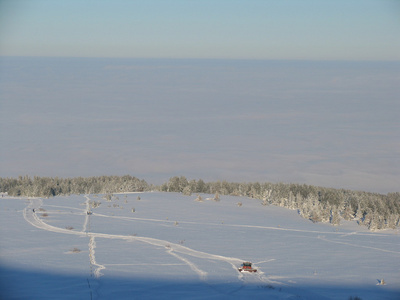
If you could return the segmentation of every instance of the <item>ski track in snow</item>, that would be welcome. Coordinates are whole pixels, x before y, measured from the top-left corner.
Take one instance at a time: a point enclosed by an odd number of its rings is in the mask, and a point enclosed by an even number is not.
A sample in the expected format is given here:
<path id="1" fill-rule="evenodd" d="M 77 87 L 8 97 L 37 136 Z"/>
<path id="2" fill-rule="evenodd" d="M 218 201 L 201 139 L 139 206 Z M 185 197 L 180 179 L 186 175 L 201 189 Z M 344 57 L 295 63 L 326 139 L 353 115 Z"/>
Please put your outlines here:
<path id="1" fill-rule="evenodd" d="M 254 264 L 260 264 L 268 262 L 275 261 L 275 259 L 268 259 L 270 260 L 261 261 Z"/>
<path id="2" fill-rule="evenodd" d="M 166 264 L 158 263 L 153 264 L 149 263 L 145 263 L 127 264 L 118 264 L 112 263 L 114 264 L 105 264 L 103 265 L 110 266 L 151 266 L 149 265 L 158 266 L 180 266 L 187 265 L 184 263 L 164 263 Z"/>
<path id="3" fill-rule="evenodd" d="M 171 255 L 182 261 L 191 268 L 194 272 L 198 274 L 199 277 L 202 281 L 206 281 L 207 277 L 207 272 L 204 271 L 200 269 L 193 263 L 179 255 L 175 253 L 174 252 L 173 248 L 170 248 L 167 252 Z"/>
<path id="4" fill-rule="evenodd" d="M 244 260 L 240 258 L 228 257 L 204 252 L 192 249 L 182 245 L 169 242 L 169 241 L 147 237 L 90 232 L 90 220 L 91 216 L 110 218 L 114 218 L 126 221 L 141 221 L 163 223 L 174 223 L 172 221 L 131 217 L 115 216 L 111 216 L 95 213 L 88 215 L 90 200 L 89 196 L 85 195 L 86 200 L 84 213 L 85 217 L 81 231 L 70 230 L 53 226 L 46 223 L 36 214 L 34 210 L 38 210 L 43 204 L 42 198 L 31 198 L 29 204 L 23 211 L 24 219 L 33 226 L 43 230 L 64 234 L 70 234 L 83 237 L 89 237 L 89 256 L 91 268 L 91 276 L 96 279 L 104 275 L 100 272 L 106 268 L 106 266 L 113 266 L 118 264 L 101 264 L 96 261 L 95 253 L 96 245 L 95 238 L 116 239 L 130 241 L 140 241 L 161 249 L 166 249 L 165 252 L 174 257 L 183 263 L 173 265 L 186 265 L 206 284 L 215 290 L 213 285 L 207 279 L 208 273 L 201 269 L 194 263 L 182 255 L 190 256 L 196 258 L 214 260 L 229 263 L 237 274 L 237 277 L 241 284 L 237 289 L 229 291 L 217 291 L 227 295 L 243 288 L 249 282 L 263 285 L 274 284 L 284 286 L 287 284 L 275 280 L 280 278 L 271 275 L 267 275 L 258 268 L 258 272 L 251 274 L 244 274 L 238 271 L 237 265 L 241 264 Z M 379 235 L 372 233 L 368 233 L 352 232 L 348 233 L 338 232 L 327 232 L 306 230 L 252 225 L 207 223 L 180 221 L 181 224 L 198 224 L 214 226 L 222 226 L 252 228 L 310 233 L 315 233 L 319 234 L 316 238 L 326 242 L 348 245 L 354 247 L 365 248 L 377 251 L 398 254 L 400 255 L 400 252 L 334 240 L 328 239 L 323 235 L 335 235 L 340 238 L 352 235 Z M 275 258 L 254 263 L 254 265 L 267 263 L 275 260 Z M 122 265 L 136 265 L 134 264 L 119 264 Z"/>
<path id="5" fill-rule="evenodd" d="M 400 252 L 396 251 L 388 250 L 374 247 L 361 245 L 355 245 L 350 243 L 344 242 L 339 241 L 329 240 L 322 236 L 319 236 L 318 239 L 320 239 L 326 242 L 335 243 L 340 244 L 347 245 L 355 247 L 371 249 L 373 250 L 380 251 L 384 252 L 397 254 L 400 255 Z"/>
<path id="6" fill-rule="evenodd" d="M 99 264 L 96 262 L 95 253 L 96 244 L 95 242 L 95 238 L 94 236 L 90 236 L 89 245 L 89 254 L 90 262 L 91 266 L 97 266 L 97 267 L 94 271 L 94 273 L 92 270 L 92 277 L 98 278 L 102 276 L 101 270 L 102 270 L 106 268 L 104 265 Z"/>
<path id="7" fill-rule="evenodd" d="M 44 206 L 49 207 L 61 208 L 73 210 L 77 210 L 81 211 L 81 209 L 79 208 L 67 206 L 53 205 L 47 204 Z"/>
<path id="8" fill-rule="evenodd" d="M 370 233 L 356 232 L 348 233 L 344 234 L 343 232 L 325 231 L 318 231 L 298 229 L 277 227 L 268 226 L 252 225 L 241 224 L 215 223 L 208 222 L 206 223 L 202 222 L 184 221 L 179 221 L 180 224 L 192 224 L 197 225 L 218 226 L 222 226 L 244 228 L 249 228 L 262 229 L 282 231 L 286 231 L 308 233 L 312 233 L 332 235 L 337 235 L 346 236 L 350 235 L 369 236 L 381 236 L 379 237 L 385 236 L 385 234 L 379 233 Z M 169 223 L 173 224 L 176 221 L 164 220 L 160 219 L 142 218 L 133 217 L 115 216 L 106 215 L 97 213 L 93 213 L 93 215 L 100 217 L 120 219 L 120 220 L 133 221 L 153 222 L 164 223 Z"/>
<path id="9" fill-rule="evenodd" d="M 96 270 L 92 271 L 92 275 L 97 278 L 103 275 L 101 271 L 107 268 L 106 266 L 97 262 L 95 256 L 95 249 L 96 247 L 95 238 L 116 239 L 120 239 L 130 241 L 139 241 L 161 248 L 166 248 L 168 253 L 181 261 L 197 274 L 201 280 L 207 283 L 207 273 L 201 269 L 188 259 L 181 256 L 181 254 L 203 259 L 208 259 L 226 262 L 230 264 L 234 270 L 238 273 L 238 278 L 243 284 L 246 280 L 244 275 L 237 270 L 237 265 L 242 263 L 244 260 L 239 258 L 227 257 L 195 250 L 179 244 L 171 243 L 169 241 L 146 237 L 142 237 L 122 235 L 88 232 L 88 226 L 90 215 L 84 214 L 86 215 L 82 231 L 76 231 L 53 226 L 46 223 L 36 215 L 35 211 L 43 205 L 42 199 L 37 198 L 35 199 L 30 199 L 29 205 L 24 209 L 23 213 L 24 219 L 34 227 L 44 230 L 64 234 L 70 234 L 90 238 L 89 243 L 89 256 L 91 266 L 96 266 Z M 266 277 L 263 272 L 259 272 L 257 275 L 258 280 L 271 283 L 273 282 Z M 85 196 L 88 204 L 90 199 L 88 196 Z M 98 216 L 104 216 L 97 214 L 92 214 Z M 121 217 L 123 219 L 127 218 Z"/>
<path id="10" fill-rule="evenodd" d="M 86 212 L 85 219 L 82 230 L 84 232 L 88 231 L 87 230 L 87 226 L 89 218 L 89 215 L 87 213 L 89 210 L 89 203 L 90 199 L 88 195 L 85 195 L 86 200 L 85 205 L 86 203 Z"/>

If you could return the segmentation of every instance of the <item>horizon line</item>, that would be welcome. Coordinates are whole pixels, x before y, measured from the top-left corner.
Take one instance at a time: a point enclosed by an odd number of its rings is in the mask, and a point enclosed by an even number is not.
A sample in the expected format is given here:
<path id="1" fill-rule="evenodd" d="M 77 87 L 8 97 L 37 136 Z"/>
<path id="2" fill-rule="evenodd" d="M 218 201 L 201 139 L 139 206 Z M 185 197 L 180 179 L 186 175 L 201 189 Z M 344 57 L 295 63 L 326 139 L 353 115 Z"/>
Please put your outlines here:
<path id="1" fill-rule="evenodd" d="M 116 59 L 114 60 L 123 59 L 146 60 L 171 60 L 182 61 L 186 60 L 199 61 L 262 61 L 289 62 L 337 62 L 360 63 L 400 63 L 400 60 L 396 60 L 368 59 L 352 59 L 311 59 L 289 58 L 229 58 L 207 57 L 146 57 L 136 56 L 138 57 L 130 56 L 75 56 L 53 55 L 46 56 L 44 55 L 4 55 L 0 54 L 0 58 L 30 58 L 69 59 Z"/>

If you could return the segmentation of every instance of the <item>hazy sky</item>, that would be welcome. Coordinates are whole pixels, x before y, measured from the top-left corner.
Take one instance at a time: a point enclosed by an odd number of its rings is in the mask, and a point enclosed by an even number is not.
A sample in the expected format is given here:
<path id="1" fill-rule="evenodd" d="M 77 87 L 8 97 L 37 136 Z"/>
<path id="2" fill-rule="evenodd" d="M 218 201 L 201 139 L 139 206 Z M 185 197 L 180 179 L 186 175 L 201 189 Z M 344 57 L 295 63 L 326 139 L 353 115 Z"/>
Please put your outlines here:
<path id="1" fill-rule="evenodd" d="M 400 0 L 273 1 L 199 0 L 92 1 L 74 0 L 0 0 L 0 176 L 36 175 L 61 177 L 130 174 L 154 183 L 163 183 L 173 175 L 207 180 L 291 182 L 381 192 L 400 191 Z"/>
<path id="2" fill-rule="evenodd" d="M 67 0 L 63 1 L 45 0 L 0 0 L 0 55 L 45 56 L 124 57 L 203 58 L 281 59 L 344 60 L 400 60 L 400 0 L 338 0 L 332 1 L 310 0 L 158 0 Z"/>
<path id="3" fill-rule="evenodd" d="M 21 174 L 62 177 L 130 174 L 154 183 L 163 183 L 174 175 L 207 180 L 293 182 L 341 188 L 385 192 L 399 190 L 400 166 L 400 125 L 399 121 L 400 63 L 382 62 L 237 61 L 233 60 L 188 60 L 61 58 L 2 58 L 0 62 L 0 132 L 2 144 L 0 148 L 0 177 L 17 176 Z"/>

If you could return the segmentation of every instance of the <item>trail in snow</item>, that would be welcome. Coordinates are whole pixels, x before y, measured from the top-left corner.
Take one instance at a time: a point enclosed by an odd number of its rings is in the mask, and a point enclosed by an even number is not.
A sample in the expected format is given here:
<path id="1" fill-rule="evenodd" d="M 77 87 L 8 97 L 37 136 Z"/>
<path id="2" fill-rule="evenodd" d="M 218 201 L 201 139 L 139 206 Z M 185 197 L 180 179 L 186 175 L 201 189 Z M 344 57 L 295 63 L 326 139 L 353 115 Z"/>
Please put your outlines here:
<path id="1" fill-rule="evenodd" d="M 24 209 L 23 213 L 25 220 L 35 227 L 45 230 L 58 233 L 75 235 L 80 236 L 90 236 L 89 248 L 90 256 L 90 261 L 92 265 L 97 266 L 97 268 L 93 273 L 95 277 L 101 276 L 101 270 L 105 269 L 105 266 L 96 262 L 95 257 L 95 238 L 118 239 L 133 241 L 140 241 L 157 247 L 164 248 L 169 244 L 168 253 L 179 259 L 191 268 L 197 274 L 198 274 L 201 280 L 206 280 L 207 273 L 199 268 L 189 260 L 179 255 L 181 254 L 203 259 L 208 259 L 222 261 L 230 263 L 235 270 L 239 273 L 237 278 L 242 279 L 243 277 L 241 273 L 237 271 L 236 266 L 237 265 L 243 262 L 243 259 L 223 256 L 208 253 L 195 250 L 179 244 L 172 243 L 168 241 L 164 240 L 147 237 L 142 237 L 121 235 L 100 233 L 85 232 L 88 225 L 84 226 L 85 231 L 77 231 L 65 229 L 53 226 L 46 223 L 37 216 L 33 209 L 38 209 L 43 203 L 41 199 L 31 199 L 29 205 Z M 265 280 L 269 280 L 266 277 Z"/>
<path id="2" fill-rule="evenodd" d="M 271 259 L 267 260 L 254 263 L 255 264 L 260 264 L 268 262 L 275 261 L 275 259 Z"/>
<path id="3" fill-rule="evenodd" d="M 132 240 L 136 240 L 144 242 L 155 246 L 164 247 L 167 245 L 171 245 L 173 251 L 180 253 L 185 254 L 199 258 L 211 259 L 216 260 L 230 261 L 236 263 L 240 263 L 244 260 L 237 258 L 233 258 L 216 255 L 194 250 L 182 245 L 169 242 L 169 241 L 157 239 L 146 237 L 142 237 L 126 235 L 107 234 L 101 233 L 87 233 L 83 231 L 78 231 L 70 230 L 53 226 L 46 223 L 37 216 L 32 210 L 34 208 L 39 208 L 42 204 L 42 199 L 34 199 L 28 207 L 24 209 L 24 217 L 26 221 L 30 223 L 34 226 L 41 229 L 54 232 L 66 234 L 71 234 L 81 236 L 85 236 L 87 235 L 95 237 L 104 238 L 115 239 Z"/>
<path id="4" fill-rule="evenodd" d="M 89 232 L 81 231 L 76 231 L 55 227 L 44 222 L 32 211 L 32 207 L 38 208 L 42 205 L 42 201 L 40 199 L 36 199 L 36 201 L 32 201 L 30 205 L 24 210 L 24 218 L 35 227 L 45 230 L 59 233 L 76 235 L 81 236 L 89 236 L 90 240 L 89 244 L 90 262 L 91 266 L 96 266 L 97 268 L 91 272 L 96 279 L 104 274 L 100 272 L 106 268 L 106 266 L 98 263 L 95 257 L 95 250 L 96 246 L 95 242 L 95 238 L 106 238 L 110 239 L 135 240 L 140 241 L 155 246 L 168 249 L 167 253 L 180 260 L 196 273 L 202 281 L 207 283 L 207 272 L 201 269 L 188 259 L 178 255 L 181 254 L 203 259 L 208 259 L 226 262 L 229 263 L 237 274 L 240 281 L 244 284 L 244 283 L 250 279 L 248 278 L 237 270 L 237 266 L 243 262 L 243 259 L 223 256 L 208 253 L 195 250 L 179 244 L 171 243 L 169 241 L 145 237 L 130 236 Z M 281 284 L 280 282 L 274 281 L 271 280 L 260 271 L 256 276 L 259 281 L 262 282 Z M 254 279 L 255 275 L 251 277 Z M 90 216 L 85 217 L 90 218 Z"/>
<path id="5" fill-rule="evenodd" d="M 67 206 L 54 205 L 46 204 L 46 207 L 62 208 L 64 209 L 75 210 L 81 211 L 81 209 L 79 208 Z"/>
<path id="6" fill-rule="evenodd" d="M 325 237 L 319 236 L 318 239 L 320 239 L 326 242 L 341 244 L 347 245 L 355 247 L 371 249 L 373 250 L 380 251 L 384 252 L 397 254 L 400 255 L 400 252 L 396 251 L 388 250 L 374 247 L 361 245 L 355 245 L 350 243 L 338 241 L 330 240 L 326 239 Z"/>
<path id="7" fill-rule="evenodd" d="M 249 228 L 262 229 L 282 231 L 286 231 L 308 233 L 313 233 L 331 235 L 339 235 L 344 236 L 356 234 L 360 236 L 389 236 L 381 233 L 368 233 L 358 232 L 346 233 L 334 231 L 318 231 L 299 229 L 288 228 L 268 226 L 253 225 L 239 224 L 235 224 L 204 222 L 183 221 L 179 221 L 180 224 L 192 224 L 196 225 L 219 226 L 217 227 L 224 226 L 228 227 Z M 131 221 L 155 222 L 160 223 L 168 223 L 172 224 L 176 221 L 172 221 L 163 219 L 141 218 L 135 217 L 113 216 L 96 213 L 93 213 L 93 215 L 100 217 L 120 219 L 120 220 Z"/>
<path id="8" fill-rule="evenodd" d="M 385 234 L 354 232 L 349 233 L 337 232 L 328 232 L 307 230 L 276 227 L 263 226 L 253 225 L 229 224 L 213 223 L 206 223 L 186 221 L 179 221 L 180 224 L 193 224 L 197 225 L 218 226 L 222 226 L 244 228 L 251 228 L 271 230 L 278 230 L 295 232 L 308 233 L 316 233 L 326 235 L 336 235 L 340 237 L 344 237 L 352 235 L 367 236 L 386 236 Z M 94 213 L 95 216 L 110 218 L 114 218 L 123 220 L 134 221 L 145 221 L 149 222 L 170 223 L 174 223 L 174 221 L 163 220 L 157 219 L 139 218 L 133 217 L 111 216 L 100 214 Z M 327 242 L 343 244 L 349 245 L 355 247 L 372 249 L 378 251 L 386 252 L 391 253 L 400 254 L 400 252 L 382 249 L 381 248 L 365 246 L 357 244 L 353 244 L 349 243 L 330 240 L 320 236 L 317 237 L 317 238 Z"/>
<path id="9" fill-rule="evenodd" d="M 90 236 L 89 245 L 89 255 L 91 267 L 91 273 L 92 277 L 98 278 L 103 275 L 100 271 L 106 268 L 104 265 L 99 264 L 96 262 L 95 253 L 96 244 L 95 242 L 95 238 L 94 236 Z M 97 267 L 93 272 L 92 266 L 96 266 Z"/>
<path id="10" fill-rule="evenodd" d="M 137 263 L 133 264 L 133 263 L 126 264 L 108 263 L 103 265 L 106 266 L 153 266 L 180 266 L 187 265 L 184 263 L 164 263 L 166 264 L 158 263 L 153 264 L 151 263 Z"/>
<path id="11" fill-rule="evenodd" d="M 63 225 L 69 217 L 44 218 L 40 208 L 48 208 L 47 199 L 30 199 L 24 203 L 25 208 L 21 211 L 26 221 L 33 226 L 42 230 L 63 234 L 70 234 L 70 237 L 84 237 L 84 242 L 89 248 L 89 253 L 82 257 L 86 262 L 86 276 L 90 293 L 90 299 L 101 299 L 101 284 L 108 282 L 108 274 L 116 271 L 127 274 L 123 276 L 137 276 L 142 268 L 135 266 L 148 260 L 147 253 L 140 250 L 148 249 L 153 256 L 162 253 L 164 260 L 150 261 L 153 265 L 145 275 L 159 274 L 161 278 L 169 273 L 174 274 L 183 270 L 182 274 L 193 275 L 201 281 L 202 289 L 211 289 L 221 294 L 221 299 L 242 290 L 237 296 L 260 289 L 269 289 L 272 294 L 278 294 L 282 290 L 282 299 L 288 299 L 293 296 L 293 287 L 300 286 L 296 279 L 297 273 L 286 274 L 289 277 L 273 276 L 286 273 L 278 271 L 281 260 L 275 264 L 270 263 L 275 260 L 273 255 L 267 256 L 260 250 L 256 251 L 253 259 L 249 258 L 257 269 L 258 273 L 239 273 L 236 268 L 244 261 L 237 257 L 224 256 L 210 253 L 215 247 L 199 246 L 204 252 L 189 248 L 180 243 L 175 244 L 167 241 L 163 235 L 156 235 L 162 239 L 152 238 L 154 231 L 161 226 L 170 226 L 175 222 L 162 219 L 161 215 L 150 218 L 135 218 L 136 215 L 112 216 L 97 214 L 95 208 L 92 216 L 86 213 L 91 207 L 91 195 L 82 195 L 75 204 L 80 206 L 79 211 L 67 206 L 61 212 L 70 212 L 75 230 L 66 229 Z M 326 227 L 314 227 L 298 227 L 287 224 L 295 229 L 282 227 L 256 226 L 265 224 L 274 226 L 274 223 L 267 224 L 257 219 L 253 222 L 248 219 L 230 223 L 216 223 L 216 217 L 196 220 L 192 223 L 189 214 L 186 221 L 179 220 L 179 224 L 184 225 L 185 233 L 193 229 L 199 230 L 201 228 L 207 230 L 219 229 L 218 234 L 232 233 L 241 228 L 250 228 L 239 232 L 247 232 L 256 238 L 262 233 L 273 236 L 286 233 L 285 237 L 307 238 L 322 241 L 317 244 L 336 248 L 342 245 L 348 247 L 356 247 L 370 254 L 399 257 L 400 253 L 394 244 L 390 243 L 388 247 L 384 245 L 372 244 L 376 239 L 369 240 L 367 236 L 394 236 L 390 234 L 360 232 L 349 226 L 350 230 L 331 230 Z M 124 257 L 115 259 L 110 256 L 106 250 L 113 251 L 115 244 L 122 245 L 120 255 L 128 254 L 122 251 L 129 248 L 129 242 L 126 246 L 118 241 L 135 241 L 148 245 L 139 245 L 134 249 L 139 255 L 128 260 Z M 130 230 L 123 229 L 124 233 L 119 232 L 117 225 L 130 226 L 140 225 L 150 229 L 148 237 L 129 235 Z M 91 232 L 95 220 L 111 226 L 97 232 Z M 154 267 L 171 265 L 179 267 Z M 170 235 L 172 241 L 176 235 Z M 52 207 L 47 213 L 52 214 Z M 276 254 L 276 259 L 283 257 Z M 382 238 L 383 242 L 390 239 Z M 271 266 L 269 272 L 266 266 Z M 144 260 L 139 259 L 143 254 Z M 240 253 L 238 250 L 231 253 Z M 324 242 L 338 244 L 328 244 Z M 307 273 L 307 277 L 312 273 Z"/>
<path id="12" fill-rule="evenodd" d="M 174 253 L 172 248 L 169 248 L 169 250 L 167 252 L 171 255 L 182 261 L 187 265 L 197 274 L 198 274 L 199 278 L 204 281 L 207 279 L 207 272 L 204 271 L 198 268 L 195 264 L 179 255 L 175 253 Z"/>
<path id="13" fill-rule="evenodd" d="M 86 200 L 85 205 L 86 203 L 85 214 L 85 219 L 82 230 L 84 232 L 88 231 L 87 230 L 87 226 L 89 218 L 89 216 L 87 212 L 89 212 L 90 199 L 88 195 L 85 195 Z"/>
<path id="14" fill-rule="evenodd" d="M 244 283 L 249 277 L 237 271 L 237 266 L 243 262 L 243 259 L 218 255 L 195 250 L 179 244 L 172 243 L 168 241 L 154 238 L 100 233 L 86 232 L 90 216 L 86 214 L 84 226 L 82 231 L 77 231 L 60 228 L 50 225 L 42 221 L 31 209 L 38 208 L 42 205 L 42 199 L 31 199 L 29 205 L 24 210 L 24 218 L 35 227 L 45 230 L 65 234 L 71 234 L 79 236 L 89 236 L 91 240 L 89 243 L 92 250 L 91 265 L 98 267 L 93 273 L 95 277 L 102 276 L 101 271 L 107 267 L 96 262 L 94 254 L 95 244 L 95 238 L 116 239 L 120 239 L 130 241 L 140 241 L 157 247 L 164 248 L 169 245 L 167 253 L 180 260 L 198 275 L 201 280 L 206 282 L 207 276 L 207 272 L 201 269 L 188 259 L 178 254 L 186 255 L 202 259 L 208 259 L 226 262 L 230 264 L 234 270 L 238 273 L 238 279 Z M 206 224 L 211 225 L 256 228 L 302 232 L 325 234 L 325 232 L 304 230 L 289 229 L 272 227 L 226 224 Z M 257 279 L 261 282 L 266 283 L 283 284 L 274 280 L 272 276 L 267 276 L 258 268 L 258 272 L 251 280 Z M 109 216 L 93 213 L 93 216 L 102 217 L 109 217 L 133 221 L 139 221 L 166 222 L 166 220 L 149 219 L 137 218 Z M 342 242 L 332 241 L 323 237 L 317 237 L 327 242 L 346 244 L 351 246 L 372 249 L 378 251 L 389 252 L 399 254 L 398 252 L 372 247 L 351 244 Z M 343 235 L 343 233 L 333 232 L 326 232 L 329 234 Z M 181 222 L 179 223 L 196 224 L 203 224 L 194 222 Z M 261 261 L 259 264 L 271 261 Z M 87 203 L 89 203 L 89 197 L 87 196 Z M 364 234 L 367 235 L 374 235 L 372 234 Z M 253 265 L 257 268 L 256 264 Z"/>

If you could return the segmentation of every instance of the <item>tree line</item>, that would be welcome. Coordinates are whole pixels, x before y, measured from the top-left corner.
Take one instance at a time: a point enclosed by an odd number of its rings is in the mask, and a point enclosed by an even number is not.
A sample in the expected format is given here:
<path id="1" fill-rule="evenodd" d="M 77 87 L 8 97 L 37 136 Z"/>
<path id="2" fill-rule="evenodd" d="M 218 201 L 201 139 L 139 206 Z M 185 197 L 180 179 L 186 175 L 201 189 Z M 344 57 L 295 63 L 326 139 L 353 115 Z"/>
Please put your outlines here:
<path id="1" fill-rule="evenodd" d="M 384 194 L 321 187 L 303 184 L 271 183 L 238 183 L 223 181 L 210 182 L 206 183 L 202 179 L 196 180 L 187 180 L 185 176 L 178 177 L 177 176 L 170 178 L 168 182 L 160 186 L 160 191 L 175 192 L 180 192 L 187 195 L 194 193 L 201 193 L 242 196 L 259 199 L 262 205 L 275 205 L 299 211 L 300 215 L 314 222 L 326 222 L 336 225 L 340 224 L 341 219 L 348 220 L 355 220 L 361 225 L 367 226 L 371 230 L 390 228 L 394 229 L 400 225 L 400 192 Z"/>
<path id="2" fill-rule="evenodd" d="M 0 178 L 0 192 L 6 192 L 11 196 L 48 197 L 59 195 L 80 194 L 105 194 L 127 192 L 138 192 L 154 190 L 169 192 L 177 192 L 189 195 L 196 193 L 242 196 L 258 199 L 262 205 L 275 205 L 295 210 L 302 216 L 314 222 L 328 222 L 334 225 L 340 224 L 341 219 L 348 220 L 355 220 L 361 225 L 367 226 L 371 230 L 400 227 L 400 193 L 377 194 L 368 192 L 329 188 L 302 184 L 284 183 L 239 183 L 223 181 L 205 182 L 201 179 L 197 180 L 189 180 L 183 176 L 170 177 L 169 181 L 159 186 L 151 185 L 145 181 L 129 175 L 123 176 L 108 176 L 63 178 L 18 176 L 18 178 Z"/>
<path id="3" fill-rule="evenodd" d="M 106 194 L 131 191 L 147 191 L 151 186 L 145 181 L 129 175 L 125 175 L 123 176 L 110 176 L 84 177 L 64 178 L 54 177 L 43 177 L 35 176 L 32 178 L 28 176 L 20 176 L 17 178 L 0 178 L 0 192 L 6 192 L 11 196 L 44 197 L 50 197 L 59 195 L 82 194 Z"/>

